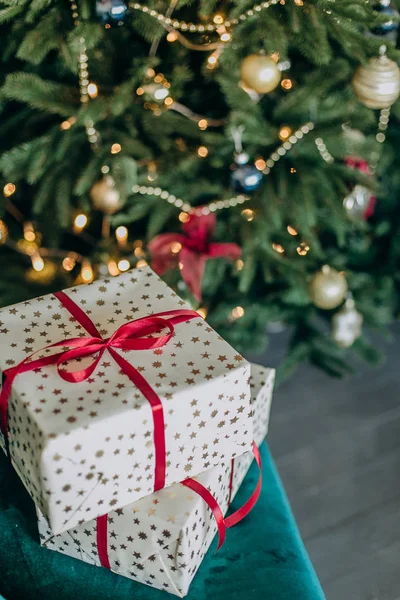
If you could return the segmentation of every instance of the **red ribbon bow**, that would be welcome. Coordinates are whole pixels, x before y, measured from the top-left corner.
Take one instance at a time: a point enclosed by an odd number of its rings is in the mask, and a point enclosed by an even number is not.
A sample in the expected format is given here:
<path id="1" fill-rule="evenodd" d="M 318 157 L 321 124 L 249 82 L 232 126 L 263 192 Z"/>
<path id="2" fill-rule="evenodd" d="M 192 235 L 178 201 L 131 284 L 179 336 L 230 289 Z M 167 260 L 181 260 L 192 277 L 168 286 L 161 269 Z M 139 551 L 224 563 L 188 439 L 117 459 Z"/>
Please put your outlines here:
<path id="1" fill-rule="evenodd" d="M 210 241 L 214 233 L 216 222 L 216 214 L 203 215 L 199 216 L 191 214 L 188 219 L 183 225 L 183 234 L 169 233 L 159 235 L 150 242 L 148 248 L 152 258 L 152 266 L 157 273 L 161 275 L 179 262 L 182 277 L 186 284 L 197 300 L 201 301 L 201 285 L 207 259 L 223 257 L 234 260 L 238 259 L 241 255 L 241 248 L 236 243 L 216 243 Z"/>
<path id="2" fill-rule="evenodd" d="M 154 427 L 155 462 L 154 491 L 163 488 L 165 484 L 166 458 L 163 406 L 159 397 L 138 370 L 122 357 L 116 350 L 151 350 L 167 345 L 174 333 L 174 325 L 195 318 L 200 318 L 197 312 L 189 310 L 171 310 L 140 318 L 122 325 L 108 338 L 104 340 L 92 321 L 74 301 L 63 292 L 56 292 L 55 296 L 89 334 L 89 337 L 77 337 L 51 344 L 43 349 L 69 346 L 59 353 L 34 360 L 31 359 L 39 350 L 29 356 L 16 366 L 2 372 L 5 378 L 0 395 L 0 429 L 6 437 L 8 433 L 8 421 L 7 408 L 12 385 L 17 375 L 53 364 L 57 366 L 58 373 L 66 382 L 79 383 L 89 378 L 95 370 L 105 351 L 109 352 L 121 369 L 144 395 L 151 405 Z M 90 366 L 70 373 L 61 367 L 66 363 L 72 360 L 93 355 L 97 354 Z M 151 336 L 166 329 L 169 333 L 156 337 Z"/>

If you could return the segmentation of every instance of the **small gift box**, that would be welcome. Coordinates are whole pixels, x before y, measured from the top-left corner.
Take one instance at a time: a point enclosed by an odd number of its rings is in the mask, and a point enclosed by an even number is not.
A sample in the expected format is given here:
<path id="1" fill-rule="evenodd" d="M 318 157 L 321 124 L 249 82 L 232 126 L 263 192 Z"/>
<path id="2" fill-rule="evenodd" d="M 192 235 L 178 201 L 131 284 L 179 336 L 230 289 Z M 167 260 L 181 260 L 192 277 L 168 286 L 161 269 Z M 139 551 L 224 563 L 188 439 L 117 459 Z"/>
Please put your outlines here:
<path id="1" fill-rule="evenodd" d="M 186 595 L 193 578 L 218 529 L 220 536 L 224 536 L 224 524 L 230 526 L 228 517 L 225 522 L 223 517 L 247 472 L 253 458 L 252 452 L 248 452 L 231 460 L 226 460 L 192 479 L 171 486 L 97 519 L 80 525 L 60 535 L 53 536 L 45 519 L 37 509 L 41 544 L 47 548 L 61 552 L 97 566 L 103 566 L 119 574 L 181 597 Z M 274 377 L 274 370 L 252 365 L 251 383 L 255 442 L 259 446 L 267 432 Z M 256 499 L 256 494 L 243 509 L 231 517 L 234 524 L 247 512 Z M 212 451 L 208 447 L 204 452 L 206 457 Z"/>
<path id="2" fill-rule="evenodd" d="M 43 297 L 0 310 L 0 367 L 4 376 L 0 398 L 0 444 L 9 452 L 13 465 L 36 504 L 46 516 L 54 533 L 59 533 L 179 481 L 197 474 L 224 460 L 240 455 L 251 448 L 253 437 L 249 385 L 249 364 L 234 350 L 195 312 L 191 309 L 148 267 L 118 276 Z"/>

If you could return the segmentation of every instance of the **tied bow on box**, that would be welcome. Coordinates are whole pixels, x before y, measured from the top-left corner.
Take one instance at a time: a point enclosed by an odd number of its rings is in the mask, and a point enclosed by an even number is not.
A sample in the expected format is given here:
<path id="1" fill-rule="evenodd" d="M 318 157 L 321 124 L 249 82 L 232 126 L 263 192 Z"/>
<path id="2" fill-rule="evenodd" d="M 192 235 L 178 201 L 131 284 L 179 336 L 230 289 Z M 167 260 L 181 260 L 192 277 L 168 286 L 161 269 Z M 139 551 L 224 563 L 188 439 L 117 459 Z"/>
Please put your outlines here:
<path id="1" fill-rule="evenodd" d="M 179 264 L 182 277 L 186 284 L 197 300 L 201 302 L 201 287 L 206 261 L 210 259 L 223 257 L 228 259 L 235 260 L 241 256 L 241 249 L 236 243 L 217 243 L 211 241 L 216 225 L 216 214 L 200 215 L 190 215 L 188 220 L 183 225 L 183 234 L 169 233 L 157 235 L 149 244 L 148 248 L 152 258 L 152 267 L 159 275 Z"/>
<path id="2" fill-rule="evenodd" d="M 163 406 L 159 397 L 151 386 L 135 367 L 120 355 L 116 350 L 152 350 L 167 345 L 174 333 L 174 325 L 193 319 L 198 319 L 199 315 L 194 311 L 185 309 L 167 311 L 128 322 L 120 327 L 108 339 L 104 339 L 88 315 L 63 291 L 53 294 L 89 335 L 67 339 L 52 344 L 36 351 L 14 367 L 3 371 L 4 382 L 0 394 L 0 429 L 8 443 L 8 403 L 13 383 L 17 375 L 55 364 L 61 378 L 71 383 L 78 383 L 88 379 L 94 372 L 106 350 L 108 351 L 120 368 L 143 394 L 151 406 L 154 428 L 155 461 L 154 478 L 154 491 L 165 487 L 166 465 L 166 453 Z M 95 358 L 88 367 L 71 372 L 62 367 L 66 362 L 91 356 Z M 61 352 L 35 359 L 34 354 L 52 348 L 62 348 Z M 169 333 L 162 333 L 166 328 Z M 162 334 L 155 337 L 155 333 Z"/>

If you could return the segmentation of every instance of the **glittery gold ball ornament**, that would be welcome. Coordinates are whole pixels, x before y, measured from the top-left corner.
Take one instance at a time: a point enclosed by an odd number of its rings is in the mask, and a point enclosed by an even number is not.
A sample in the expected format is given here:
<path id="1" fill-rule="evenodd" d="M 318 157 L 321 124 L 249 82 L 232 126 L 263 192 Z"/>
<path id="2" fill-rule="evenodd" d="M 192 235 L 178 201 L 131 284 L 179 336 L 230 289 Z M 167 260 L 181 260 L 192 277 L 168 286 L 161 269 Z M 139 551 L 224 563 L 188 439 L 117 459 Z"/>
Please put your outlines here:
<path id="1" fill-rule="evenodd" d="M 359 101 L 364 105 L 372 109 L 379 109 L 390 108 L 396 101 L 400 94 L 400 71 L 398 65 L 384 54 L 379 57 L 370 59 L 367 65 L 362 65 L 357 68 L 352 81 L 353 89 Z"/>
<path id="2" fill-rule="evenodd" d="M 356 310 L 354 300 L 349 297 L 342 309 L 332 317 L 332 337 L 340 347 L 345 348 L 351 347 L 361 334 L 363 320 L 363 316 Z"/>
<path id="3" fill-rule="evenodd" d="M 117 188 L 115 181 L 111 175 L 107 175 L 94 184 L 90 191 L 90 196 L 93 204 L 96 209 L 110 215 L 118 211 L 122 207 L 122 203 L 119 190 Z"/>
<path id="4" fill-rule="evenodd" d="M 310 293 L 313 304 L 319 308 L 326 310 L 330 310 L 335 308 L 341 304 L 345 298 L 348 290 L 347 282 L 344 274 L 340 273 L 327 265 L 324 265 L 320 271 L 315 274 L 310 284 Z"/>
<path id="5" fill-rule="evenodd" d="M 276 62 L 272 58 L 258 54 L 251 54 L 242 61 L 240 69 L 240 74 L 241 80 L 244 85 L 260 94 L 264 94 L 273 91 L 278 85 L 281 79 L 281 73 Z"/>
<path id="6" fill-rule="evenodd" d="M 4 244 L 5 244 L 6 241 L 8 236 L 8 229 L 4 221 L 0 220 L 0 246 Z"/>

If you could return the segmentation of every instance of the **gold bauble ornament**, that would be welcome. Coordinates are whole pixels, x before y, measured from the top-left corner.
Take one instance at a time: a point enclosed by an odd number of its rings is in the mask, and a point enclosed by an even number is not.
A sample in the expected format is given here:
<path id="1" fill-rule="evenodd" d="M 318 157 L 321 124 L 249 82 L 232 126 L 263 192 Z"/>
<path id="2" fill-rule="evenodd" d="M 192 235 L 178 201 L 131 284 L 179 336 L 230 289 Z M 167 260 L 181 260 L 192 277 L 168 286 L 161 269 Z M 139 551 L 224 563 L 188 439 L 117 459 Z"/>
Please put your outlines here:
<path id="1" fill-rule="evenodd" d="M 281 73 L 276 62 L 272 58 L 258 54 L 251 54 L 242 61 L 240 69 L 240 74 L 241 80 L 245 86 L 255 91 L 260 94 L 264 94 L 273 91 L 278 85 L 281 79 Z"/>
<path id="2" fill-rule="evenodd" d="M 332 317 L 332 337 L 340 347 L 345 348 L 351 347 L 361 334 L 363 320 L 363 316 L 356 310 L 354 300 L 351 298 L 347 299 L 343 308 Z"/>
<path id="3" fill-rule="evenodd" d="M 359 101 L 364 105 L 372 109 L 379 109 L 390 108 L 396 101 L 400 94 L 400 71 L 398 65 L 384 54 L 379 57 L 370 59 L 367 65 L 362 65 L 357 68 L 352 81 L 353 89 Z"/>
<path id="4" fill-rule="evenodd" d="M 8 235 L 8 229 L 6 225 L 3 220 L 0 220 L 0 246 L 6 243 Z"/>
<path id="5" fill-rule="evenodd" d="M 122 203 L 120 193 L 112 176 L 107 175 L 93 185 L 90 191 L 90 196 L 93 204 L 96 209 L 110 215 L 115 213 L 122 207 Z"/>
<path id="6" fill-rule="evenodd" d="M 313 304 L 319 308 L 326 310 L 330 310 L 335 308 L 341 304 L 345 298 L 348 290 L 348 285 L 344 274 L 340 273 L 327 265 L 324 265 L 320 271 L 315 274 L 310 284 L 310 293 Z"/>

